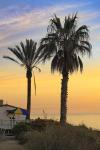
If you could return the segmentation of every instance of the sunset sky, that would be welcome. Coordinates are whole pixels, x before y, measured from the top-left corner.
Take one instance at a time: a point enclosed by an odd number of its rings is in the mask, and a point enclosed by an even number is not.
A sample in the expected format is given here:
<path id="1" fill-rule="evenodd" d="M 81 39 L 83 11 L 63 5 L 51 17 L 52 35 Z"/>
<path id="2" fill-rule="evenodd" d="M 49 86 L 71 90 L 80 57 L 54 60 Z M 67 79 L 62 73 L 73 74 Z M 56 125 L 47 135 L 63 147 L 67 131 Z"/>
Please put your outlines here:
<path id="1" fill-rule="evenodd" d="M 90 40 L 92 44 L 92 56 L 89 60 L 86 56 L 83 60 L 84 64 L 84 70 L 82 74 L 79 72 L 74 74 L 70 76 L 69 85 L 68 108 L 68 113 L 100 113 L 100 0 L 69 0 L 71 1 L 65 0 L 0 0 L 0 99 L 4 99 L 4 102 L 9 104 L 18 106 L 22 107 L 26 107 L 26 79 L 25 70 L 16 64 L 2 58 L 3 55 L 12 54 L 8 52 L 7 47 L 13 46 L 17 44 L 21 41 L 25 41 L 26 38 L 31 38 L 36 41 L 39 42 L 40 39 L 46 35 L 46 30 L 49 23 L 50 18 L 52 18 L 56 13 L 63 21 L 63 17 L 73 13 L 78 12 L 79 26 L 85 24 L 89 26 L 90 32 Z M 37 96 L 34 95 L 34 85 L 32 80 L 32 113 L 41 115 L 43 109 L 49 114 L 59 114 L 60 98 L 61 75 L 57 73 L 53 75 L 50 72 L 50 61 L 45 65 L 40 65 L 41 71 L 43 72 L 39 73 L 35 71 L 37 86 Z"/>

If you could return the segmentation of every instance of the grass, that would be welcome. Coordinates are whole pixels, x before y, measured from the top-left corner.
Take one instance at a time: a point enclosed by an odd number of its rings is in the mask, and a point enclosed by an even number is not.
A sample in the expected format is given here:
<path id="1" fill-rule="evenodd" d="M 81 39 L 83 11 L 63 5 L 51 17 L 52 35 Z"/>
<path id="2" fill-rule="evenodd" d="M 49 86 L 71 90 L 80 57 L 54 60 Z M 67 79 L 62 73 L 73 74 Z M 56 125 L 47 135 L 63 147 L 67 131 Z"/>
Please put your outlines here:
<path id="1" fill-rule="evenodd" d="M 100 150 L 100 131 L 97 131 L 90 128 L 90 129 L 85 126 L 86 125 L 75 126 L 68 124 L 64 127 L 61 127 L 59 123 L 52 120 L 38 120 L 38 119 L 30 123 L 31 130 L 28 130 L 19 134 L 19 139 L 21 143 L 23 143 L 26 149 L 35 150 Z M 37 125 L 37 129 L 36 127 Z"/>

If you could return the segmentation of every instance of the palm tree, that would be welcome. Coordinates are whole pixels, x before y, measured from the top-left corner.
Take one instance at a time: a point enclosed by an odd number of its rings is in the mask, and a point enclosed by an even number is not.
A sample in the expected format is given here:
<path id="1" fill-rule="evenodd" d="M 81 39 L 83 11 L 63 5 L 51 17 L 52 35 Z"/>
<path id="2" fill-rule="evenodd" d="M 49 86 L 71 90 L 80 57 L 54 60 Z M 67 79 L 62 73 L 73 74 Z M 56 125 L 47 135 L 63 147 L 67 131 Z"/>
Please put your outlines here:
<path id="1" fill-rule="evenodd" d="M 54 71 L 57 71 L 61 73 L 62 74 L 61 85 L 61 104 L 60 117 L 60 121 L 61 125 L 65 125 L 67 118 L 66 119 L 67 109 L 68 90 L 68 86 L 69 74 L 71 74 L 75 71 L 77 71 L 80 69 L 81 73 L 83 69 L 83 63 L 81 57 L 82 56 L 86 54 L 88 54 L 90 57 L 91 51 L 91 45 L 89 42 L 89 31 L 87 26 L 85 25 L 78 27 L 77 22 L 77 14 L 71 16 L 65 17 L 63 26 L 60 19 L 55 15 L 53 19 L 50 20 L 50 24 L 47 29 L 47 33 L 46 37 L 41 40 L 40 45 L 41 57 L 41 59 L 42 57 L 44 62 L 52 57 L 53 57 L 51 64 L 51 72 L 54 73 Z"/>
<path id="2" fill-rule="evenodd" d="M 37 67 L 37 66 L 39 63 L 38 55 L 39 56 L 38 52 L 36 48 L 37 43 L 35 42 L 31 39 L 30 40 L 26 39 L 26 43 L 25 44 L 22 42 L 20 42 L 20 45 L 16 45 L 15 48 L 8 48 L 10 52 L 12 52 L 15 56 L 17 58 L 13 58 L 9 56 L 4 56 L 4 58 L 6 58 L 20 65 L 25 67 L 26 71 L 27 83 L 27 113 L 28 111 L 27 117 L 28 121 L 30 119 L 31 103 L 31 86 L 32 70 L 33 72 L 33 76 L 34 74 L 34 69 L 38 69 L 40 72 L 40 68 Z M 34 81 L 35 91 L 35 95 L 36 93 L 36 88 L 35 75 L 34 77 Z"/>

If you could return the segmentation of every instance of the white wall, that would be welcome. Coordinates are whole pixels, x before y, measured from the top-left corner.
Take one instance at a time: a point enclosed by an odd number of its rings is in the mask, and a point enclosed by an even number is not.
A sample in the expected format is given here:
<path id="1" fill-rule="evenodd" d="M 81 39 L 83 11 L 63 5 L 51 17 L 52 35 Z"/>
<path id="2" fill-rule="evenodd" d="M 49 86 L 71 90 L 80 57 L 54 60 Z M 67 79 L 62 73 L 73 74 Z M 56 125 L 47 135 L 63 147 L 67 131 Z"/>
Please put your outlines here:
<path id="1" fill-rule="evenodd" d="M 15 117 L 14 115 L 15 119 L 14 123 L 13 120 L 11 120 L 7 114 L 7 110 L 12 110 L 16 108 L 9 106 L 3 106 L 1 107 L 0 108 L 0 128 L 8 129 L 12 128 L 15 123 L 16 125 L 16 123 L 21 121 L 25 121 L 26 116 L 24 115 L 15 115 Z"/>

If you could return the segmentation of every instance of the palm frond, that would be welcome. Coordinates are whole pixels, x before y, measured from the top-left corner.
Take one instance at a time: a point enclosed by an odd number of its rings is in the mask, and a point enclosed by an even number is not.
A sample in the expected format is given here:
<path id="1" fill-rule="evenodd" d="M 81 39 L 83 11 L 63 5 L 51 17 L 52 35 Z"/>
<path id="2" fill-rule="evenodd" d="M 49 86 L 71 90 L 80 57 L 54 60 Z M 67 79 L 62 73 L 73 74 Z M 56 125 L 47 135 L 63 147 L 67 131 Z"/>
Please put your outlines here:
<path id="1" fill-rule="evenodd" d="M 34 71 L 33 73 L 34 83 L 35 95 L 36 97 L 36 81 Z"/>
<path id="2" fill-rule="evenodd" d="M 83 63 L 80 57 L 78 55 L 78 59 L 80 68 L 81 73 L 83 70 Z"/>
<path id="3" fill-rule="evenodd" d="M 57 69 L 58 59 L 58 55 L 55 55 L 53 59 L 52 58 L 51 67 L 51 72 L 54 73 L 54 71 L 58 70 Z"/>
<path id="4" fill-rule="evenodd" d="M 16 60 L 15 59 L 8 56 L 3 56 L 3 58 L 5 58 L 15 62 L 16 63 L 21 65 L 23 64 L 21 64 Z"/>
<path id="5" fill-rule="evenodd" d="M 32 66 L 32 68 L 36 68 L 40 73 L 41 71 L 41 69 L 40 68 L 36 66 Z"/>
<path id="6" fill-rule="evenodd" d="M 21 50 L 23 51 L 23 54 L 26 60 L 27 60 L 27 53 L 26 48 L 23 42 L 20 42 L 20 47 L 18 46 L 16 47 L 19 47 L 19 50 L 21 46 Z"/>
<path id="7" fill-rule="evenodd" d="M 22 53 L 17 50 L 16 48 L 12 48 L 8 47 L 8 48 L 16 57 L 18 59 L 23 63 L 24 63 L 24 59 Z"/>
<path id="8" fill-rule="evenodd" d="M 72 17 L 68 16 L 69 17 L 65 17 L 64 26 L 64 32 L 65 32 L 68 37 L 70 35 L 68 34 L 72 34 L 76 27 L 77 23 L 76 19 L 77 21 L 77 12 L 74 16 L 73 14 Z"/>
<path id="9" fill-rule="evenodd" d="M 50 20 L 51 23 L 50 24 L 49 28 L 51 29 L 51 33 L 57 31 L 62 30 L 62 25 L 60 19 L 61 18 L 59 18 L 55 15 L 53 19 Z"/>

